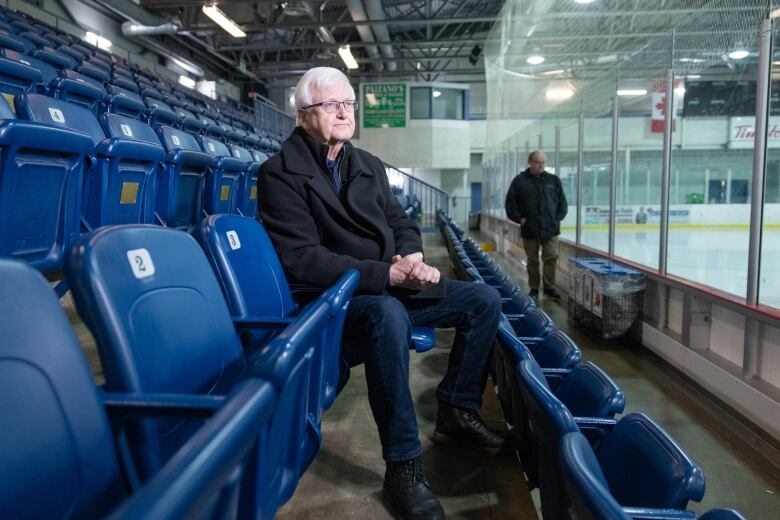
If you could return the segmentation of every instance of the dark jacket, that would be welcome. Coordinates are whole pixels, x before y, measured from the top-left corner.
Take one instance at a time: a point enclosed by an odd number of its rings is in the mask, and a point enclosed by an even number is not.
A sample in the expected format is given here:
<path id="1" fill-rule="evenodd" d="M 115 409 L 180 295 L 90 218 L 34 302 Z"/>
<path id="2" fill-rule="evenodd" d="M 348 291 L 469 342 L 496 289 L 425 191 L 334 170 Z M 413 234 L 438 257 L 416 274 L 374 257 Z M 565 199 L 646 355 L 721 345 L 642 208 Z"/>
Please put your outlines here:
<path id="1" fill-rule="evenodd" d="M 350 268 L 356 268 L 360 273 L 358 292 L 381 294 L 387 289 L 391 258 L 397 254 L 404 256 L 422 250 L 421 235 L 416 223 L 408 218 L 391 191 L 383 163 L 376 157 L 347 143 L 343 144 L 343 156 L 340 167 L 342 186 L 338 191 L 326 164 L 327 146 L 317 142 L 299 127 L 282 145 L 282 151 L 264 163 L 258 176 L 259 215 L 273 242 L 290 281 L 325 286 L 329 285 Z"/>
<path id="2" fill-rule="evenodd" d="M 545 171 L 537 177 L 527 169 L 513 179 L 506 197 L 505 207 L 508 218 L 515 222 L 520 223 L 523 218 L 527 219 L 521 230 L 521 237 L 529 239 L 544 240 L 560 234 L 560 222 L 567 214 L 568 206 L 559 177 Z"/>

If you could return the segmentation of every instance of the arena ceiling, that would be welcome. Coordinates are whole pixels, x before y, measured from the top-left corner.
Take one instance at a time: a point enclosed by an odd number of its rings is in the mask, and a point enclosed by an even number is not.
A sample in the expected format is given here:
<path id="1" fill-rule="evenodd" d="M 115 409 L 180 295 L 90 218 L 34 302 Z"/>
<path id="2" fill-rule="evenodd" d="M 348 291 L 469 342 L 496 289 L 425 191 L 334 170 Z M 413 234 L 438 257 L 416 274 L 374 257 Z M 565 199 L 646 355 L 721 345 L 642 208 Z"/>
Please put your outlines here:
<path id="1" fill-rule="evenodd" d="M 272 87 L 293 84 L 303 71 L 316 64 L 346 68 L 337 51 L 348 44 L 359 66 L 349 74 L 360 79 L 399 78 L 415 80 L 484 80 L 484 49 L 488 45 L 511 40 L 496 33 L 510 31 L 519 71 L 525 72 L 527 55 L 537 53 L 545 55 L 545 63 L 530 73 L 566 68 L 574 74 L 604 65 L 606 55 L 612 60 L 628 56 L 704 9 L 712 13 L 716 31 L 729 31 L 729 20 L 738 20 L 745 9 L 768 9 L 770 0 L 594 0 L 586 5 L 575 0 L 511 0 L 507 6 L 504 0 L 301 0 L 269 1 L 220 0 L 217 6 L 247 34 L 244 38 L 234 38 L 203 14 L 203 0 L 140 0 L 140 5 L 131 0 L 84 0 L 116 19 L 153 27 L 168 23 L 166 31 L 136 36 L 142 44 L 165 49 L 202 64 L 225 79 L 236 82 L 253 81 Z M 493 29 L 503 9 L 512 10 L 512 27 Z"/>

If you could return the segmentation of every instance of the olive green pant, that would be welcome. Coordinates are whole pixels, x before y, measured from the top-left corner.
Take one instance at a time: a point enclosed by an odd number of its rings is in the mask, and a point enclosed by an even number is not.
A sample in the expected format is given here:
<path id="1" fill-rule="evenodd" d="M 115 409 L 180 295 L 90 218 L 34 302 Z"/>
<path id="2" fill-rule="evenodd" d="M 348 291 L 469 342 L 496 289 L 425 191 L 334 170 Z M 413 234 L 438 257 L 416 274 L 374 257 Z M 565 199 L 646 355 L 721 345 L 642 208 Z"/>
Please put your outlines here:
<path id="1" fill-rule="evenodd" d="M 527 239 L 523 238 L 523 245 L 527 258 L 527 262 L 528 284 L 531 289 L 540 289 L 539 258 L 541 249 L 541 258 L 543 265 L 543 281 L 545 290 L 553 289 L 555 285 L 556 268 L 559 251 L 559 237 L 555 236 L 545 240 Z"/>

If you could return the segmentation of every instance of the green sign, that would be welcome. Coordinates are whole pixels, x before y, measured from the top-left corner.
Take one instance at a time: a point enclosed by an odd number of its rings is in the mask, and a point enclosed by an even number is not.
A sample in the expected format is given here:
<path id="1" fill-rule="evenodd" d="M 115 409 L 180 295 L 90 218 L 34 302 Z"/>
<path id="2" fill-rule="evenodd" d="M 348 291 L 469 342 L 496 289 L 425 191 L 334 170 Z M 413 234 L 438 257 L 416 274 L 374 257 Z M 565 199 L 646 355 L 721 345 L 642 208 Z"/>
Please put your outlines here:
<path id="1" fill-rule="evenodd" d="M 403 82 L 395 84 L 364 84 L 364 98 L 362 102 L 364 128 L 397 128 L 406 126 L 406 86 Z"/>

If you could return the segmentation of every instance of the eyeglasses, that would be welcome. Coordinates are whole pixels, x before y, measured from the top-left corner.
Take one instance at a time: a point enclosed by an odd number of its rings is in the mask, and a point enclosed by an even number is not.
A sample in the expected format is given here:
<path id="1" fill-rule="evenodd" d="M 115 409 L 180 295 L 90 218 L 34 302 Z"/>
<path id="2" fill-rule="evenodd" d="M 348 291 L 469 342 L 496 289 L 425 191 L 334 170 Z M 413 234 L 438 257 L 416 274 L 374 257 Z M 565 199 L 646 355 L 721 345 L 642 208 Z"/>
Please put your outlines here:
<path id="1" fill-rule="evenodd" d="M 305 110 L 316 107 L 321 107 L 327 113 L 333 113 L 338 112 L 339 106 L 343 104 L 344 108 L 347 112 L 351 112 L 357 110 L 359 105 L 358 101 L 354 100 L 347 100 L 345 101 L 325 101 L 302 107 L 303 110 Z"/>

